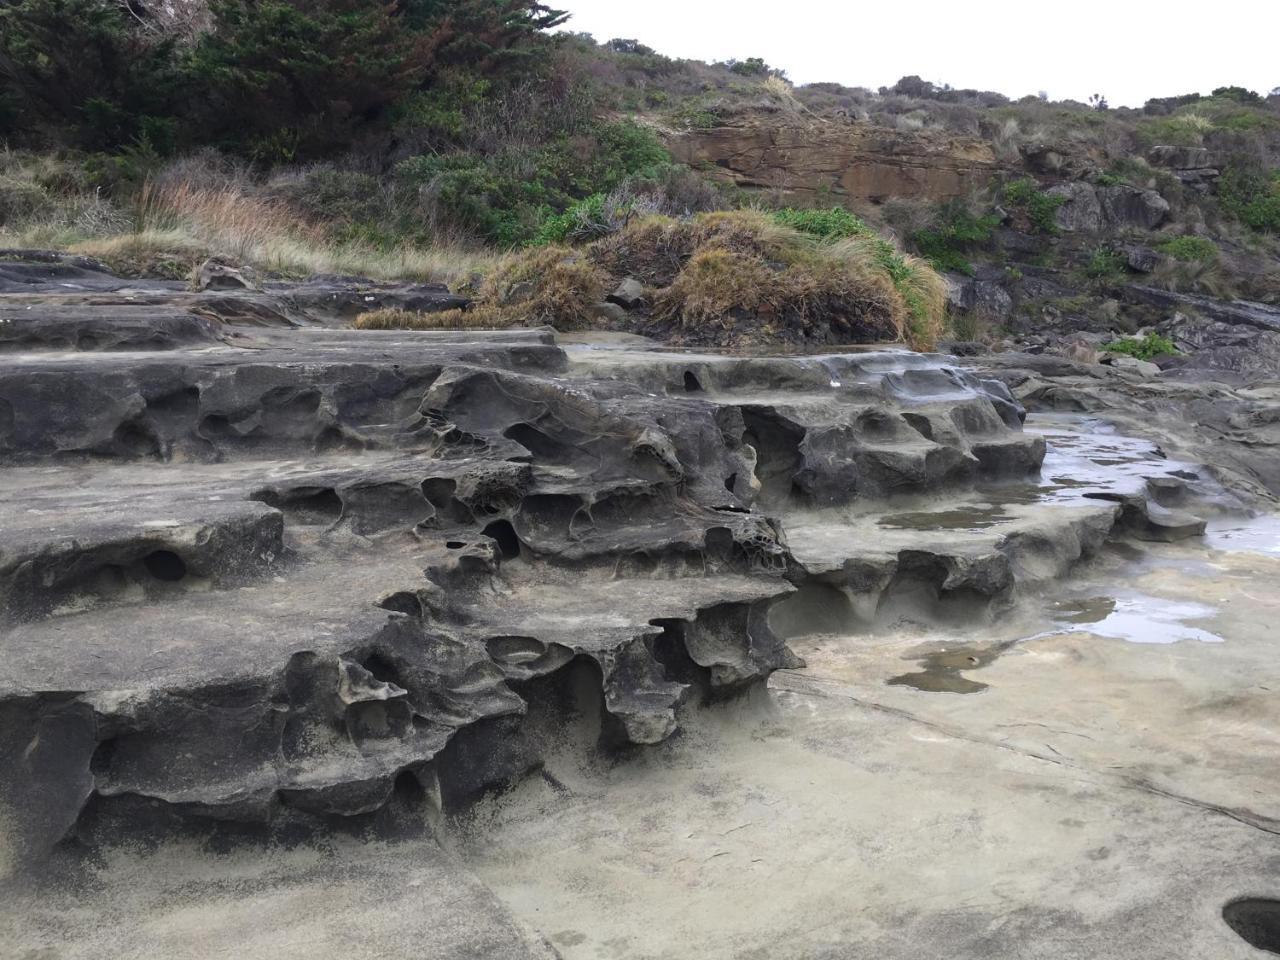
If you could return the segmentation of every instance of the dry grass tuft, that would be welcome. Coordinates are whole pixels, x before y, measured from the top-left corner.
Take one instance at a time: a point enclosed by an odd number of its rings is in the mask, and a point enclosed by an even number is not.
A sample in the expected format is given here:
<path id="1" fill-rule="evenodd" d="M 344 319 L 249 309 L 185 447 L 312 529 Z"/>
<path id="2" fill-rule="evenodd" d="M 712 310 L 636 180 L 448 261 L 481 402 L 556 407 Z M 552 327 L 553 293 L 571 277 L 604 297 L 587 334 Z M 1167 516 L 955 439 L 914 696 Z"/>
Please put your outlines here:
<path id="1" fill-rule="evenodd" d="M 473 304 L 467 309 L 424 314 L 394 309 L 379 310 L 360 315 L 352 325 L 357 329 L 407 329 L 506 328 L 514 326 L 552 326 L 561 330 L 583 329 L 591 324 L 593 307 L 603 300 L 607 278 L 601 269 L 573 250 L 563 247 L 550 246 L 508 255 L 499 260 L 483 281 Z"/>
<path id="2" fill-rule="evenodd" d="M 550 325 L 562 330 L 590 326 L 593 310 L 610 284 L 624 277 L 636 278 L 654 291 L 652 313 L 637 320 L 637 328 L 660 335 L 670 333 L 687 342 L 717 343 L 753 341 L 817 343 L 898 341 L 929 350 L 941 334 L 945 317 L 945 285 L 925 264 L 903 255 L 875 234 L 828 241 L 780 224 L 762 211 L 708 212 L 684 219 L 655 216 L 644 218 L 577 251 L 563 247 L 544 247 L 509 255 L 495 268 L 478 291 L 477 308 L 510 324 Z"/>
<path id="3" fill-rule="evenodd" d="M 451 246 L 378 248 L 364 243 L 334 240 L 323 226 L 303 222 L 283 201 L 256 193 L 247 179 L 216 176 L 197 162 L 173 164 L 126 205 L 114 204 L 75 179 L 84 172 L 49 158 L 0 151 L 0 244 L 8 246 L 51 247 L 99 257 L 126 274 L 182 276 L 193 263 L 213 255 L 291 277 L 328 273 L 356 274 L 377 279 L 427 280 L 458 284 L 489 270 L 499 259 L 495 252 Z"/>
<path id="4" fill-rule="evenodd" d="M 771 272 L 759 258 L 719 246 L 710 246 L 695 253 L 669 286 L 660 292 L 655 305 L 658 316 L 671 320 L 686 332 L 702 330 L 709 326 L 730 329 L 738 318 L 763 315 L 766 320 L 776 314 L 778 285 Z"/>
<path id="5" fill-rule="evenodd" d="M 531 326 L 550 325 L 562 330 L 579 329 L 589 326 L 592 317 L 591 309 L 604 298 L 607 277 L 603 270 L 576 251 L 562 246 L 548 246 L 505 256 L 487 276 L 477 298 L 480 305 L 500 308 L 512 318 L 512 322 Z"/>
<path id="6" fill-rule="evenodd" d="M 470 309 L 455 309 L 426 313 L 398 308 L 385 308 L 364 313 L 354 319 L 352 327 L 362 330 L 438 330 L 461 329 L 497 329 L 512 326 L 512 317 L 508 312 L 492 306 L 479 305 Z"/>
<path id="7" fill-rule="evenodd" d="M 245 193 L 232 186 L 203 188 L 184 180 L 171 184 L 144 187 L 139 204 L 139 230 L 134 244 L 151 243 L 158 251 L 196 247 L 264 270 L 299 276 L 321 273 L 355 274 L 376 279 L 406 279 L 460 283 L 489 268 L 497 258 L 493 253 L 445 247 L 422 248 L 405 246 L 386 250 L 351 242 L 336 242 L 327 237 L 322 227 L 301 222 L 281 201 Z"/>

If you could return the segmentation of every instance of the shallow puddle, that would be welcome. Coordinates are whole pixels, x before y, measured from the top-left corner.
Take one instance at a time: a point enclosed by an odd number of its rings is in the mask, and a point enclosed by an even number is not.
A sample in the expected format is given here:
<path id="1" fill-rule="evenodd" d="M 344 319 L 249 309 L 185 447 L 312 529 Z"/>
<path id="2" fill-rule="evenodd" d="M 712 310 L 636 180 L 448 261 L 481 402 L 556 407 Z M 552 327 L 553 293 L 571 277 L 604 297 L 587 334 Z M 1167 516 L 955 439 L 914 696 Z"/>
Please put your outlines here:
<path id="1" fill-rule="evenodd" d="M 886 681 L 887 685 L 906 686 L 926 692 L 968 694 L 988 689 L 989 685 L 969 678 L 965 673 L 988 666 L 1006 652 L 1022 644 L 1069 633 L 1086 632 L 1098 637 L 1142 644 L 1169 644 L 1185 641 L 1220 644 L 1224 638 L 1189 622 L 1213 617 L 1218 611 L 1204 604 L 1174 601 L 1137 594 L 1123 597 L 1097 596 L 1067 598 L 1051 601 L 1048 613 L 1055 627 L 1024 638 L 987 647 L 961 645 L 930 650 L 911 658 L 918 660 L 921 669 L 894 676 Z"/>
<path id="2" fill-rule="evenodd" d="M 1212 607 L 1197 603 L 1173 601 L 1144 595 L 1132 595 L 1124 597 L 1094 597 L 1060 600 L 1053 603 L 1053 616 L 1056 623 L 1068 629 L 1051 631 L 1040 636 L 1069 632 L 1072 627 L 1082 627 L 1089 633 L 1099 636 L 1146 644 L 1165 644 L 1191 640 L 1206 643 L 1221 643 L 1223 638 L 1187 622 L 1213 617 L 1218 612 Z"/>
<path id="3" fill-rule="evenodd" d="M 1012 520 L 998 504 L 974 504 L 966 508 L 935 511 L 921 511 L 900 513 L 883 517 L 878 522 L 880 526 L 899 529 L 932 530 L 982 529 Z"/>
<path id="4" fill-rule="evenodd" d="M 1251 518 L 1223 517 L 1209 521 L 1204 538 L 1208 545 L 1218 550 L 1249 551 L 1280 556 L 1280 516 L 1265 515 Z"/>
<path id="5" fill-rule="evenodd" d="M 989 665 L 1017 642 L 986 647 L 969 646 L 943 647 L 926 652 L 918 658 L 922 669 L 895 676 L 885 682 L 890 685 L 908 686 L 922 691 L 964 694 L 975 693 L 987 689 L 989 685 L 963 676 L 965 672 L 980 669 Z"/>

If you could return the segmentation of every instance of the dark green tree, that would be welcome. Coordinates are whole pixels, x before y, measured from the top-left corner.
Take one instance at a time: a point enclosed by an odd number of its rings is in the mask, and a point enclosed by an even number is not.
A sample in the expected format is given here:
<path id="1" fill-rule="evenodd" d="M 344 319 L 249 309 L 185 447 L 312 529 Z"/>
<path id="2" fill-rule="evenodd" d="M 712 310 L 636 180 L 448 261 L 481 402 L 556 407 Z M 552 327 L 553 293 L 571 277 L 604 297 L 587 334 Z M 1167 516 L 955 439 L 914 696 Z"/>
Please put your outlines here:
<path id="1" fill-rule="evenodd" d="M 422 81 L 431 59 L 428 37 L 410 28 L 395 4 L 350 0 L 219 0 L 213 5 L 214 27 L 185 57 L 185 67 L 197 87 L 207 92 L 202 102 L 193 105 L 193 112 L 205 125 L 201 138 L 220 145 L 248 151 L 269 162 L 319 155 L 348 145 L 362 127 L 377 121 L 386 109 Z"/>
<path id="2" fill-rule="evenodd" d="M 183 93 L 183 79 L 175 63 L 173 43 L 141 30 L 138 21 L 121 5 L 110 0 L 0 0 L 0 103 L 6 104 L 9 132 L 48 142 L 68 141 L 95 149 L 111 149 L 135 142 L 149 131 L 169 130 Z"/>

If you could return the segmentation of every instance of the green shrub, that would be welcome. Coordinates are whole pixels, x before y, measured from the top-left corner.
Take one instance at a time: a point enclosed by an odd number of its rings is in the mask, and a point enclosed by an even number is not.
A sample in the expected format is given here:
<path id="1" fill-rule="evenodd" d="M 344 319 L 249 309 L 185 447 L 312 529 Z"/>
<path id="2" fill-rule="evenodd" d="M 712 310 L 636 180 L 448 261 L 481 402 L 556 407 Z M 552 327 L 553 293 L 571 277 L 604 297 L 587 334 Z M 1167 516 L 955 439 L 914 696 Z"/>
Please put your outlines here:
<path id="1" fill-rule="evenodd" d="M 1157 245 L 1157 250 L 1179 261 L 1188 262 L 1211 262 L 1218 257 L 1218 247 L 1211 239 L 1195 236 L 1178 236 L 1165 241 Z"/>
<path id="2" fill-rule="evenodd" d="M 808 209 L 786 208 L 774 212 L 773 219 L 779 224 L 824 240 L 841 239 L 858 236 L 874 235 L 874 231 L 869 227 L 856 215 L 841 207 L 835 207 L 828 209 Z"/>
<path id="3" fill-rule="evenodd" d="M 1225 169 L 1217 185 L 1219 199 L 1224 209 L 1235 218 L 1255 230 L 1266 233 L 1280 234 L 1280 170 L 1265 171 L 1255 166 L 1232 164 Z"/>
<path id="4" fill-rule="evenodd" d="M 609 231 L 608 219 L 605 208 L 606 198 L 604 194 L 596 193 L 573 204 L 562 213 L 547 216 L 530 241 L 530 245 L 537 246 L 552 244 L 560 245 L 591 240 L 606 235 Z"/>
<path id="5" fill-rule="evenodd" d="M 950 270 L 972 275 L 975 269 L 964 254 L 987 243 L 1000 222 L 999 215 L 976 216 L 962 203 L 954 201 L 943 205 L 935 211 L 931 225 L 912 234 L 911 241 L 917 250 L 935 269 Z"/>
<path id="6" fill-rule="evenodd" d="M 1102 350 L 1109 352 L 1134 357 L 1148 362 L 1160 356 L 1180 356 L 1180 352 L 1172 341 L 1160 334 L 1152 333 L 1140 338 L 1126 337 L 1103 345 Z"/>
<path id="7" fill-rule="evenodd" d="M 1005 184 L 1002 193 L 1004 200 L 1025 216 L 1035 230 L 1045 234 L 1056 234 L 1058 230 L 1055 219 L 1058 208 L 1066 202 L 1066 198 L 1050 195 L 1040 190 L 1038 184 L 1030 178 L 1021 178 Z"/>
<path id="8" fill-rule="evenodd" d="M 946 311 L 938 302 L 939 278 L 923 264 L 905 256 L 858 217 L 844 208 L 834 207 L 829 209 L 805 209 L 785 208 L 772 214 L 775 222 L 822 241 L 860 241 L 869 259 L 888 276 L 907 309 L 907 339 L 913 343 L 933 345 L 943 326 L 939 317 Z"/>
<path id="9" fill-rule="evenodd" d="M 1099 246 L 1093 252 L 1084 269 L 1085 275 L 1090 279 L 1102 282 L 1113 282 L 1118 280 L 1126 274 L 1126 260 L 1123 255 L 1105 246 Z"/>
<path id="10" fill-rule="evenodd" d="M 47 213 L 52 206 L 51 198 L 38 184 L 16 177 L 0 176 L 0 226 L 13 226 L 18 225 Z"/>
<path id="11" fill-rule="evenodd" d="M 740 76 L 764 76 L 770 73 L 769 65 L 760 57 L 750 57 L 742 61 L 732 60 L 728 62 L 730 71 Z"/>
<path id="12" fill-rule="evenodd" d="M 399 178 L 428 197 L 442 226 L 456 227 L 475 237 L 505 247 L 570 240 L 588 207 L 572 211 L 576 203 L 603 204 L 590 198 L 608 193 L 630 179 L 660 180 L 671 166 L 670 156 L 650 130 L 627 120 L 598 123 L 586 137 L 559 136 L 544 145 L 483 155 L 461 151 L 450 154 L 426 154 L 401 161 L 396 171 Z M 588 239 L 593 233 L 586 228 L 579 238 Z"/>
<path id="13" fill-rule="evenodd" d="M 1217 98 L 1229 99 L 1244 103 L 1260 103 L 1264 100 L 1261 95 L 1244 87 L 1236 86 L 1225 86 L 1217 88 L 1212 91 L 1212 97 Z"/>

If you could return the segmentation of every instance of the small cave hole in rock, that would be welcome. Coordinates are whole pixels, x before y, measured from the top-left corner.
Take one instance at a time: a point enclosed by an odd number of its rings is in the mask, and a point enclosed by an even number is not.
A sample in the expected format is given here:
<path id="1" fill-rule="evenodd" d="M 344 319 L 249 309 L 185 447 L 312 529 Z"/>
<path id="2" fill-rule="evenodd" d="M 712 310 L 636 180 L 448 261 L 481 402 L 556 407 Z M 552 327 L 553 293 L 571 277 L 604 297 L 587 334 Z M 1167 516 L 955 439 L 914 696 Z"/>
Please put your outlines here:
<path id="1" fill-rule="evenodd" d="M 426 793 L 418 776 L 410 770 L 403 770 L 395 779 L 392 792 L 395 799 L 406 807 L 412 809 L 420 805 L 426 801 Z"/>
<path id="2" fill-rule="evenodd" d="M 804 429 L 765 408 L 744 408 L 743 418 L 746 429 L 743 436 L 743 443 L 751 446 L 757 454 L 756 475 L 761 485 L 761 499 L 768 504 L 804 498 L 804 493 L 795 482 L 795 477 L 802 464 L 800 446 L 805 436 Z"/>
<path id="3" fill-rule="evenodd" d="M 113 737 L 102 741 L 98 743 L 90 759 L 90 773 L 96 778 L 104 777 L 109 771 L 118 745 L 118 738 Z"/>
<path id="4" fill-rule="evenodd" d="M 1257 949 L 1280 955 L 1280 900 L 1261 898 L 1242 898 L 1226 904 L 1222 911 L 1223 918 L 1230 928 L 1249 944 Z"/>
<path id="5" fill-rule="evenodd" d="M 159 457 L 161 453 L 161 442 L 150 425 L 144 421 L 133 420 L 121 424 L 114 432 L 114 446 L 119 455 L 128 458 L 146 458 Z"/>
<path id="6" fill-rule="evenodd" d="M 304 525 L 336 523 L 343 513 L 343 501 L 335 489 L 326 487 L 299 487 L 285 491 L 265 490 L 255 492 L 250 498 L 280 510 L 293 522 Z"/>
<path id="7" fill-rule="evenodd" d="M 737 473 L 735 472 L 727 477 L 724 482 L 725 487 L 728 491 L 733 492 L 737 481 Z"/>
<path id="8" fill-rule="evenodd" d="M 424 614 L 421 602 L 415 594 L 405 591 L 399 591 L 379 601 L 379 606 L 389 611 L 404 614 L 411 617 L 421 618 Z M 366 665 L 366 669 L 377 674 L 372 668 Z"/>
<path id="9" fill-rule="evenodd" d="M 691 393 L 696 392 L 703 392 L 703 388 L 700 382 L 696 376 L 692 371 L 685 371 L 683 375 L 683 384 L 686 391 Z"/>
<path id="10" fill-rule="evenodd" d="M 529 423 L 519 422 L 510 426 L 503 432 L 503 436 L 523 446 L 535 457 L 540 459 L 553 460 L 564 457 L 567 452 L 565 444 Z"/>
<path id="11" fill-rule="evenodd" d="M 457 540 L 449 540 L 445 542 L 446 548 L 454 550 L 463 548 L 467 545 L 466 542 Z"/>
<path id="12" fill-rule="evenodd" d="M 143 559 L 143 564 L 148 573 L 156 579 L 166 582 L 179 582 L 187 575 L 187 568 L 185 563 L 179 555 L 169 550 L 156 550 L 146 555 Z"/>
<path id="13" fill-rule="evenodd" d="M 393 684 L 403 689 L 408 689 L 398 668 L 390 660 L 375 651 L 361 661 L 361 665 L 375 678 L 380 681 Z"/>
<path id="14" fill-rule="evenodd" d="M 795 593 L 774 605 L 770 610 L 769 623 L 772 630 L 784 639 L 815 634 L 841 634 L 853 632 L 859 626 L 850 598 L 837 588 L 823 583 L 806 583 Z"/>
<path id="15" fill-rule="evenodd" d="M 498 520 L 492 522 L 483 528 L 482 533 L 496 542 L 502 559 L 511 560 L 520 557 L 521 547 L 519 539 L 511 523 L 506 520 Z"/>

